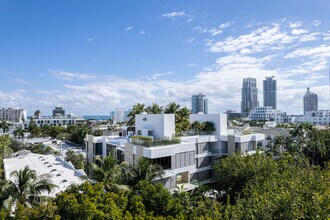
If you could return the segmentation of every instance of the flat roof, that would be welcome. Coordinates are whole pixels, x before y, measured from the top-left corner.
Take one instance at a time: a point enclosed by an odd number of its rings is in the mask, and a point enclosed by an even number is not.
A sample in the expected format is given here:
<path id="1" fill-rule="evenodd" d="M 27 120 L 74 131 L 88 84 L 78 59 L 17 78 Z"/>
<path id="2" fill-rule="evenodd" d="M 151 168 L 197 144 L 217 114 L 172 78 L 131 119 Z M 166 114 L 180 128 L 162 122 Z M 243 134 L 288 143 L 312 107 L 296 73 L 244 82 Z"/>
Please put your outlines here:
<path id="1" fill-rule="evenodd" d="M 77 170 L 73 167 L 71 163 L 65 161 L 62 157 L 53 155 L 49 155 L 35 154 L 32 153 L 25 156 L 21 156 L 16 158 L 10 158 L 2 160 L 4 163 L 5 179 L 15 181 L 15 178 L 10 176 L 11 172 L 18 170 L 24 169 L 25 166 L 29 166 L 30 169 L 35 170 L 38 175 L 47 174 L 47 173 L 52 175 L 51 179 L 53 183 L 58 186 L 50 193 L 45 192 L 41 195 L 50 196 L 54 196 L 58 193 L 62 191 L 66 190 L 66 188 L 72 184 L 80 184 L 85 181 L 81 177 L 87 174 L 82 170 Z"/>

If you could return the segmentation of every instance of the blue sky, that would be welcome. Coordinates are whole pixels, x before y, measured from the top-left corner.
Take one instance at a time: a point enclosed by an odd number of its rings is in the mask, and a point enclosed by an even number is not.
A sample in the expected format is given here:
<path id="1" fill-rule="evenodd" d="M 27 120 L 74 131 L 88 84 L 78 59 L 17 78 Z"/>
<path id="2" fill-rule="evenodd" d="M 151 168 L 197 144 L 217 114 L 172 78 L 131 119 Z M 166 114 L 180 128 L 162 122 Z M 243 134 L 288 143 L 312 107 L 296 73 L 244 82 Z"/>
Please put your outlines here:
<path id="1" fill-rule="evenodd" d="M 189 108 L 191 95 L 198 93 L 205 93 L 209 99 L 209 108 L 211 113 L 222 112 L 228 109 L 240 110 L 240 91 L 243 77 L 256 77 L 259 91 L 259 101 L 262 106 L 262 81 L 264 77 L 274 75 L 278 81 L 278 108 L 289 113 L 302 114 L 302 99 L 307 87 L 319 95 L 319 109 L 330 109 L 328 78 L 330 62 L 330 1 L 326 0 L 311 1 L 301 0 L 271 1 L 203 1 L 158 1 L 102 1 L 32 0 L 28 1 L 0 0 L 0 107 L 17 106 L 28 109 L 30 114 L 38 108 L 47 116 L 55 106 L 63 106 L 68 112 L 81 115 L 96 114 L 109 115 L 109 111 L 118 108 L 128 109 L 137 102 L 148 104 L 155 102 L 164 105 L 174 101 Z"/>

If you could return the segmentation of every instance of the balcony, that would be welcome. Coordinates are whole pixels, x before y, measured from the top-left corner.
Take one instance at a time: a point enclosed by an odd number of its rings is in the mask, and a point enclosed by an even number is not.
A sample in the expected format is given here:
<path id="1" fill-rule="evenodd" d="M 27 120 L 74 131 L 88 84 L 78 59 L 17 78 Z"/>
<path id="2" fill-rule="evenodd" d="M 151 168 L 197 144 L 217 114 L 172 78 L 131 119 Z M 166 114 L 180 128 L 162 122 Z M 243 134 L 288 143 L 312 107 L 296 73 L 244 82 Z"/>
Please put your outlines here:
<path id="1" fill-rule="evenodd" d="M 147 136 L 132 136 L 131 138 L 131 142 L 132 144 L 141 145 L 147 147 L 152 147 L 163 146 L 177 144 L 181 143 L 179 138 L 175 138 L 169 139 L 171 138 L 166 138 L 155 140 L 154 141 L 153 137 Z"/>

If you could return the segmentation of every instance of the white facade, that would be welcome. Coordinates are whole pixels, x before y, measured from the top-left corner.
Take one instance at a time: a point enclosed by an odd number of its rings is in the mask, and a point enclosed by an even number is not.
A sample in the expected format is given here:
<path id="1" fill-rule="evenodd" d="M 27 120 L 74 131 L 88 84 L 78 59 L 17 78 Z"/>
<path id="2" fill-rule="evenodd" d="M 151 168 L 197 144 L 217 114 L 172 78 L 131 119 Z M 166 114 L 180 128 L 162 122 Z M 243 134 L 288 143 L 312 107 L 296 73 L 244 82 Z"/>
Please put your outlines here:
<path id="1" fill-rule="evenodd" d="M 27 111 L 26 109 L 14 108 L 3 108 L 1 109 L 0 110 L 0 120 L 4 120 L 8 121 L 19 122 L 26 121 L 27 117 Z"/>
<path id="2" fill-rule="evenodd" d="M 173 114 L 139 114 L 135 115 L 135 123 L 136 135 L 149 136 L 155 137 L 153 138 L 155 139 L 160 139 L 165 137 L 172 138 L 175 134 L 175 115 Z"/>
<path id="3" fill-rule="evenodd" d="M 281 112 L 281 110 L 275 109 L 269 106 L 265 107 L 257 107 L 253 110 L 250 112 L 249 117 L 250 120 L 258 120 L 271 121 L 275 121 L 277 117 L 278 118 L 286 115 L 286 113 L 285 112 Z"/>
<path id="4" fill-rule="evenodd" d="M 208 135 L 201 135 L 185 136 L 179 137 L 179 143 L 150 147 L 128 143 L 125 146 L 125 161 L 132 164 L 142 157 L 150 158 L 154 163 L 158 163 L 163 166 L 165 170 L 165 174 L 162 179 L 157 181 L 162 183 L 166 188 L 172 190 L 182 185 L 187 191 L 195 187 L 194 183 L 206 183 L 212 181 L 211 166 L 212 161 L 223 155 L 228 155 L 238 151 L 244 154 L 250 154 L 256 152 L 257 147 L 262 145 L 265 139 L 265 134 L 252 134 L 246 135 L 240 134 L 228 133 L 227 126 L 227 114 L 191 114 L 189 117 L 190 123 L 197 121 L 201 123 L 208 121 L 214 123 L 215 129 L 214 134 Z M 157 138 L 154 135 L 154 139 L 160 139 L 166 137 L 164 127 L 175 132 L 175 126 L 174 115 L 159 114 L 161 115 L 136 115 L 136 135 L 140 130 L 153 131 L 153 134 L 157 134 Z M 170 119 L 172 125 L 163 125 Z M 162 132 L 163 136 L 159 136 Z"/>
<path id="5" fill-rule="evenodd" d="M 67 117 L 45 117 L 37 118 L 33 119 L 34 123 L 39 127 L 47 125 L 48 126 L 59 126 L 66 127 L 72 125 L 81 125 L 85 123 L 85 119 L 81 117 L 69 116 L 65 116 Z M 31 119 L 27 119 L 25 123 L 25 128 L 27 128 L 29 126 Z"/>
<path id="6" fill-rule="evenodd" d="M 330 125 L 330 110 L 320 110 L 318 111 L 312 111 L 307 114 L 309 115 L 292 115 L 280 117 L 279 116 L 276 120 L 277 123 L 307 123 L 315 125 Z"/>

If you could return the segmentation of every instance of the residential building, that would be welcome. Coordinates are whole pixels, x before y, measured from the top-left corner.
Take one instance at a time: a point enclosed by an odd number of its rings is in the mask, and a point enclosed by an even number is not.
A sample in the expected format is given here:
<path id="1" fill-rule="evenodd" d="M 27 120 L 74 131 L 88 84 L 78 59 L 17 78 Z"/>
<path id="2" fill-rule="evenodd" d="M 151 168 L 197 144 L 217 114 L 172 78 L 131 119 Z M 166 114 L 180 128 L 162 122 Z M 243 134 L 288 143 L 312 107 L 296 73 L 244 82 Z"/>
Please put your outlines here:
<path id="1" fill-rule="evenodd" d="M 27 120 L 27 111 L 26 109 L 14 108 L 4 108 L 0 109 L 0 120 L 3 120 L 15 122 L 23 122 Z"/>
<path id="2" fill-rule="evenodd" d="M 61 107 L 55 107 L 55 109 L 53 111 L 53 117 L 61 117 L 65 116 L 65 110 Z"/>
<path id="3" fill-rule="evenodd" d="M 227 114 L 227 118 L 230 120 L 238 118 L 242 118 L 242 114 L 241 113 L 234 110 L 227 110 L 225 113 Z"/>
<path id="4" fill-rule="evenodd" d="M 60 156 L 50 155 L 34 154 L 27 151 L 21 151 L 13 155 L 17 157 L 2 160 L 3 161 L 4 167 L 4 175 L 6 180 L 11 180 L 15 181 L 14 176 L 10 175 L 13 171 L 23 170 L 25 166 L 29 166 L 30 169 L 35 170 L 38 175 L 47 174 L 51 174 L 50 180 L 54 183 L 57 187 L 52 190 L 49 194 L 45 191 L 41 193 L 44 196 L 49 196 L 53 197 L 57 194 L 65 190 L 73 184 L 80 184 L 85 181 L 80 177 L 86 176 L 86 174 L 83 170 L 79 169 L 75 169 L 71 162 L 67 162 Z"/>
<path id="5" fill-rule="evenodd" d="M 307 114 L 309 115 L 289 115 L 276 118 L 276 122 L 279 123 L 307 123 L 315 125 L 329 126 L 330 124 L 330 110 L 320 110 L 318 111 L 312 111 Z"/>
<path id="6" fill-rule="evenodd" d="M 263 106 L 267 107 L 270 106 L 274 109 L 277 109 L 277 80 L 274 80 L 274 76 L 270 77 L 266 77 L 266 78 L 263 82 Z"/>
<path id="7" fill-rule="evenodd" d="M 306 95 L 305 93 L 303 100 L 304 108 L 304 115 L 309 115 L 309 113 L 313 111 L 317 111 L 318 109 L 318 98 L 317 94 L 310 92 L 309 86 L 307 89 Z"/>
<path id="8" fill-rule="evenodd" d="M 249 112 L 254 109 L 254 108 L 259 106 L 258 97 L 258 90 L 256 84 L 256 79 L 254 78 L 245 78 L 243 79 L 242 94 L 241 109 L 241 113 L 245 115 L 248 115 Z"/>
<path id="9" fill-rule="evenodd" d="M 175 114 L 137 114 L 135 117 L 136 122 L 135 127 L 135 136 L 132 136 L 134 131 L 123 131 L 123 136 L 96 137 L 89 135 L 86 136 L 85 143 L 88 163 L 92 163 L 96 155 L 106 156 L 111 154 L 117 157 L 118 161 L 125 161 L 130 164 L 134 164 L 139 158 L 143 157 L 148 158 L 154 163 L 160 164 L 164 168 L 165 173 L 161 179 L 156 180 L 164 185 L 167 189 L 172 190 L 183 185 L 186 190 L 193 189 L 197 183 L 207 183 L 212 181 L 212 173 L 211 166 L 212 162 L 219 157 L 239 151 L 243 154 L 249 154 L 254 153 L 257 147 L 262 147 L 265 136 L 262 134 L 246 134 L 236 132 L 232 129 L 227 129 L 227 118 L 226 114 L 190 114 L 189 119 L 191 124 L 197 120 L 201 123 L 208 122 L 212 122 L 214 126 L 215 131 L 205 135 L 196 135 L 187 131 L 186 136 L 175 138 Z M 151 140 L 148 143 L 144 140 Z"/>
<path id="10" fill-rule="evenodd" d="M 39 127 L 47 125 L 48 126 L 59 126 L 66 127 L 72 125 L 82 125 L 85 123 L 85 119 L 82 117 L 80 117 L 72 115 L 67 115 L 63 117 L 59 117 L 45 116 L 33 119 L 27 119 L 24 125 L 25 128 L 28 128 L 29 125 L 31 120 Z"/>
<path id="11" fill-rule="evenodd" d="M 257 107 L 249 113 L 249 119 L 251 120 L 255 120 L 272 121 L 276 121 L 276 118 L 281 117 L 286 115 L 286 113 L 285 112 L 281 112 L 281 110 L 275 109 L 274 109 L 270 106 L 266 106 L 268 107 Z"/>
<path id="12" fill-rule="evenodd" d="M 200 93 L 197 95 L 193 95 L 192 98 L 192 114 L 197 114 L 199 113 L 208 114 L 208 100 L 204 94 Z"/>

